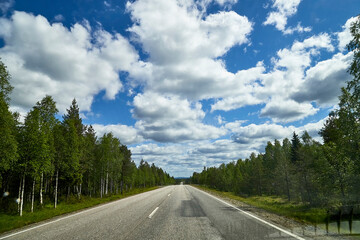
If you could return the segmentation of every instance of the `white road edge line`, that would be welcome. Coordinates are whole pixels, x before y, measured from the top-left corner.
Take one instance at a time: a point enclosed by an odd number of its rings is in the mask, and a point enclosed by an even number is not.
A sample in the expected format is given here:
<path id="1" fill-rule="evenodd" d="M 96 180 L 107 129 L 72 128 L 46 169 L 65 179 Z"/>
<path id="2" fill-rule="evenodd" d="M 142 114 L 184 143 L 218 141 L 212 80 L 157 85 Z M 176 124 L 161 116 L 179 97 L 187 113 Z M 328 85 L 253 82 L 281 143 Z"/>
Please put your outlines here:
<path id="1" fill-rule="evenodd" d="M 49 222 L 32 227 L 21 231 L 17 232 L 1 237 L 0 236 L 0 240 L 8 238 L 25 232 L 42 227 L 56 222 L 61 221 L 68 218 L 75 216 L 91 211 L 104 207 L 115 204 L 119 202 L 127 199 L 136 197 L 143 193 L 139 193 L 141 194 L 138 194 L 120 199 L 112 202 L 106 203 L 100 206 L 94 207 L 74 214 L 68 213 L 72 215 L 70 215 L 63 217 L 60 218 Z M 149 191 L 147 192 L 143 192 L 146 193 L 148 193 L 153 191 Z M 158 190 L 157 188 L 155 191 Z"/>
<path id="2" fill-rule="evenodd" d="M 194 187 L 191 188 L 193 188 L 204 193 L 205 194 L 223 203 L 224 204 L 236 209 L 237 210 L 244 214 L 249 216 L 255 219 L 272 227 L 295 238 L 299 240 L 305 240 L 305 239 L 298 236 L 288 231 L 277 226 L 262 219 L 254 215 L 244 211 L 237 207 L 233 206 L 233 205 L 206 192 L 201 190 Z"/>
<path id="3" fill-rule="evenodd" d="M 160 207 L 156 207 L 153 211 L 148 217 L 150 220 L 152 217 L 156 212 L 159 208 Z"/>

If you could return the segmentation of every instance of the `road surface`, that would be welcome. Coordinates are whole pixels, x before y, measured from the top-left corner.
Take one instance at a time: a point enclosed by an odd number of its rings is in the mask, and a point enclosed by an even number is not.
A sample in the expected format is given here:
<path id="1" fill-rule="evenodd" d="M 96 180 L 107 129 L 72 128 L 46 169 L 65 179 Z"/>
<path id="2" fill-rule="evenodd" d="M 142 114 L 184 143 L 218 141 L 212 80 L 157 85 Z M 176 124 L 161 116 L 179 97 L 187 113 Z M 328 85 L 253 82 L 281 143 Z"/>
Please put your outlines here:
<path id="1" fill-rule="evenodd" d="M 76 213 L 31 226 L 12 232 L 0 235 L 0 239 L 22 239 L 26 240 L 37 239 L 107 239 L 230 239 L 302 239 L 302 238 L 255 217 L 247 214 L 223 201 L 193 187 L 186 185 L 179 185 L 175 186 L 169 186 L 123 199 Z"/>

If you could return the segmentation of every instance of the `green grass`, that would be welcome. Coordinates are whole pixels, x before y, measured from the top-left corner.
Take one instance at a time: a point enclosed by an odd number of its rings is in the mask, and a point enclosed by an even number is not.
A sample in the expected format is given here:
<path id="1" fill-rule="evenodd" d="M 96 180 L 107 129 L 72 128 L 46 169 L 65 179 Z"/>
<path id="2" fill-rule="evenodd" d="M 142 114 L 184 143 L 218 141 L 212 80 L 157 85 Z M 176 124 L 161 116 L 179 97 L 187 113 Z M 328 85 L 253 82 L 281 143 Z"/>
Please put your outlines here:
<path id="1" fill-rule="evenodd" d="M 81 200 L 77 200 L 76 198 L 72 198 L 68 201 L 63 200 L 58 204 L 55 210 L 52 203 L 45 204 L 42 208 L 35 209 L 33 213 L 31 213 L 28 204 L 25 208 L 22 216 L 0 213 L 0 233 L 1 233 L 33 223 L 39 222 L 53 217 L 91 207 L 101 204 L 124 198 L 133 195 L 152 190 L 159 188 L 157 187 L 150 187 L 152 188 L 136 189 L 132 190 L 121 195 L 114 195 L 106 197 L 100 198 L 93 198 L 82 196 Z"/>
<path id="2" fill-rule="evenodd" d="M 307 205 L 292 202 L 288 202 L 287 199 L 282 198 L 273 196 L 262 196 L 242 197 L 230 192 L 224 192 L 215 190 L 207 187 L 195 185 L 194 187 L 205 190 L 219 196 L 232 199 L 237 200 L 252 206 L 260 208 L 273 213 L 300 221 L 306 223 L 324 223 L 327 216 L 326 209 L 318 208 L 312 208 Z"/>

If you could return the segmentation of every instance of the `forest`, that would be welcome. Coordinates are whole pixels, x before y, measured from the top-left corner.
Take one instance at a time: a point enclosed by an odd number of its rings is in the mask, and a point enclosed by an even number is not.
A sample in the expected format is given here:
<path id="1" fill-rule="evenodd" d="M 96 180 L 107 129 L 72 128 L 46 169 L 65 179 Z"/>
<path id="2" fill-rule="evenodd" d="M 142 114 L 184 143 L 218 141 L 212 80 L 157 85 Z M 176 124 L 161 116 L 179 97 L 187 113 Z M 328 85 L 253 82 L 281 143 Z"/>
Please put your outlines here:
<path id="1" fill-rule="evenodd" d="M 175 179 L 162 169 L 143 160 L 137 167 L 131 157 L 131 151 L 124 145 L 111 133 L 107 133 L 98 139 L 93 127 L 84 125 L 80 116 L 79 108 L 75 99 L 60 122 L 57 116 L 58 112 L 55 102 L 51 96 L 46 96 L 33 107 L 27 114 L 24 121 L 20 122 L 18 113 L 9 111 L 10 101 L 10 95 L 13 89 L 10 83 L 11 76 L 4 64 L 0 60 L 0 189 L 3 194 L 0 199 L 0 212 L 23 215 L 23 207 L 26 203 L 31 212 L 42 207 L 45 203 L 52 202 L 55 209 L 59 201 L 71 198 L 81 199 L 83 195 L 90 197 L 100 197 L 123 193 L 135 188 L 144 188 L 175 183 Z"/>
<path id="2" fill-rule="evenodd" d="M 194 172 L 191 178 L 191 183 L 204 185 L 218 190 L 232 192 L 241 196 L 279 196 L 296 203 L 301 203 L 316 207 L 353 206 L 360 204 L 360 66 L 360 17 L 351 26 L 352 41 L 347 45 L 348 51 L 353 51 L 353 59 L 348 71 L 352 75 L 353 79 L 347 83 L 346 87 L 342 88 L 337 110 L 331 111 L 323 127 L 319 133 L 324 143 L 316 142 L 306 131 L 299 136 L 294 132 L 291 140 L 286 138 L 281 141 L 268 142 L 264 153 L 258 154 L 253 153 L 246 159 L 242 159 L 215 167 L 205 167 L 201 173 Z"/>

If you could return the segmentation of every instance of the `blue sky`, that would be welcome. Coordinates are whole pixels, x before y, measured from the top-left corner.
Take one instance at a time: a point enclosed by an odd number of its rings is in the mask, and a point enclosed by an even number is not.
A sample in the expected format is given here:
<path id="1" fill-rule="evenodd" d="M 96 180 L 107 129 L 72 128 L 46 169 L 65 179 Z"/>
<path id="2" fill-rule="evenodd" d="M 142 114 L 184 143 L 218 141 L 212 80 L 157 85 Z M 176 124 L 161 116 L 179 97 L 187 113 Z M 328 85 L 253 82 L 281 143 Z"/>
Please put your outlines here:
<path id="1" fill-rule="evenodd" d="M 75 97 L 78 101 L 84 123 L 93 125 L 99 137 L 110 131 L 131 149 L 135 162 L 143 159 L 160 166 L 174 176 L 190 176 L 193 171 L 199 171 L 205 166 L 212 166 L 247 157 L 253 152 L 262 152 L 267 142 L 276 139 L 290 138 L 294 130 L 299 134 L 306 130 L 315 138 L 320 141 L 318 134 L 329 112 L 336 107 L 341 88 L 352 77 L 346 72 L 353 55 L 346 50 L 346 45 L 351 39 L 349 27 L 359 13 L 360 4 L 359 0 L 198 0 L 138 0 L 134 1 L 56 0 L 51 1 L 3 0 L 0 4 L 0 55 L 12 76 L 12 84 L 15 88 L 12 94 L 11 110 L 20 112 L 23 117 L 34 104 L 47 94 L 53 96 L 62 116 Z"/>

